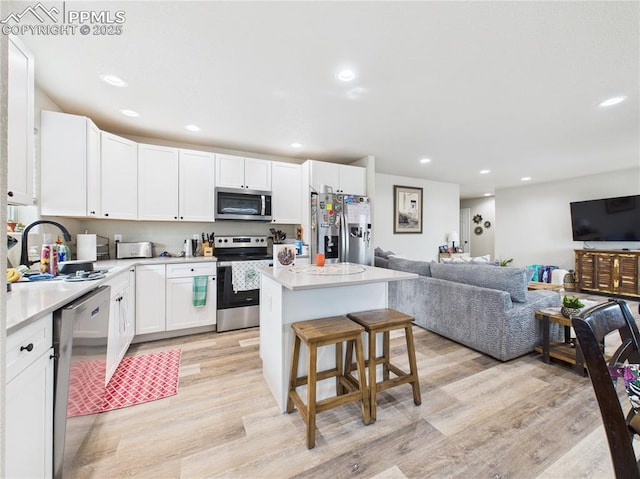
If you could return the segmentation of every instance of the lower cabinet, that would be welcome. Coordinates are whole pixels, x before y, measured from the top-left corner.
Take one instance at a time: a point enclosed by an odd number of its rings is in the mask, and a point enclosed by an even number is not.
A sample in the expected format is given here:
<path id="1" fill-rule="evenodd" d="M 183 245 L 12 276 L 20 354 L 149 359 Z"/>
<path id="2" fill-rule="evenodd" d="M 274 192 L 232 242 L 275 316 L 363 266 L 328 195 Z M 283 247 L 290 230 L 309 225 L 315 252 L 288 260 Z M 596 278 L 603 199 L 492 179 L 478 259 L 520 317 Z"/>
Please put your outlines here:
<path id="1" fill-rule="evenodd" d="M 7 337 L 6 418 L 5 478 L 48 478 L 52 477 L 53 435 L 53 411 L 54 373 L 52 340 L 53 326 L 53 315 L 48 315 Z"/>
<path id="2" fill-rule="evenodd" d="M 135 310 L 132 306 L 133 296 L 131 291 L 132 287 L 129 277 L 133 274 L 130 270 L 119 274 L 105 284 L 111 286 L 110 315 L 107 348 L 107 367 L 106 383 L 109 381 L 126 352 L 135 334 Z"/>
<path id="3" fill-rule="evenodd" d="M 190 263 L 159 265 L 144 265 L 136 267 L 136 334 L 156 333 L 205 326 L 216 325 L 216 262 L 200 262 Z M 194 294 L 193 290 L 194 278 L 202 276 L 206 278 L 206 287 L 205 304 L 201 306 L 194 306 Z"/>

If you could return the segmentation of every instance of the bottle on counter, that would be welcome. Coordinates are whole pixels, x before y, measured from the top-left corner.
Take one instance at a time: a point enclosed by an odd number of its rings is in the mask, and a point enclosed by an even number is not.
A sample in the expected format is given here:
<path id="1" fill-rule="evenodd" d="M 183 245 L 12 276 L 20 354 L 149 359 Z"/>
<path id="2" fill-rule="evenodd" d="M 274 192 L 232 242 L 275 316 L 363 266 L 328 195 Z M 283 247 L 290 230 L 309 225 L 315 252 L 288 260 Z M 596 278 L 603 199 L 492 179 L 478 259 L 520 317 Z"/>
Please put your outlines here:
<path id="1" fill-rule="evenodd" d="M 43 244 L 42 246 L 40 264 L 40 272 L 44 274 L 45 273 L 51 274 L 54 276 L 58 276 L 58 261 L 57 248 L 55 244 Z"/>
<path id="2" fill-rule="evenodd" d="M 56 247 L 57 253 L 58 263 L 60 263 L 71 260 L 70 248 L 63 244 L 62 237 L 58 235 L 56 243 Z"/>

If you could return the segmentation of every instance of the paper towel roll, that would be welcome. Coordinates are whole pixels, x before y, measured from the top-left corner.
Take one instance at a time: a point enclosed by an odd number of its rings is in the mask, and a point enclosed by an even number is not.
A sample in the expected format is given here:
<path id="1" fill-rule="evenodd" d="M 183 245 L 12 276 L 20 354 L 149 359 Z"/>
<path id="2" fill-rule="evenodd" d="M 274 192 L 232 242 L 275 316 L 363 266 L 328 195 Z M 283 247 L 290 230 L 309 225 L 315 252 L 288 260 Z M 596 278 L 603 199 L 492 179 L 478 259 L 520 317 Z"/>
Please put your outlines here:
<path id="1" fill-rule="evenodd" d="M 97 241 L 96 234 L 77 234 L 77 259 L 85 261 L 96 261 L 97 257 Z"/>

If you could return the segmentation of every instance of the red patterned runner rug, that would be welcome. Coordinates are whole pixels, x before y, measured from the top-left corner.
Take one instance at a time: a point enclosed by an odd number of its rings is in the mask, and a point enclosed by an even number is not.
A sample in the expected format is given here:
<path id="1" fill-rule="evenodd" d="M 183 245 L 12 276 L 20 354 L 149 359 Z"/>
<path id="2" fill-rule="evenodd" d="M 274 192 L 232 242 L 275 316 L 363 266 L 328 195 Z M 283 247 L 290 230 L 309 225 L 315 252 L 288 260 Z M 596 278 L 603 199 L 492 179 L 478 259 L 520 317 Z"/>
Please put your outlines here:
<path id="1" fill-rule="evenodd" d="M 105 362 L 97 360 L 80 362 L 72 365 L 71 381 L 69 391 L 68 417 L 78 416 L 97 413 L 135 405 L 171 396 L 177 394 L 178 385 L 181 350 L 170 350 L 159 352 L 127 357 L 123 358 L 106 388 L 100 382 L 100 377 L 104 378 Z"/>

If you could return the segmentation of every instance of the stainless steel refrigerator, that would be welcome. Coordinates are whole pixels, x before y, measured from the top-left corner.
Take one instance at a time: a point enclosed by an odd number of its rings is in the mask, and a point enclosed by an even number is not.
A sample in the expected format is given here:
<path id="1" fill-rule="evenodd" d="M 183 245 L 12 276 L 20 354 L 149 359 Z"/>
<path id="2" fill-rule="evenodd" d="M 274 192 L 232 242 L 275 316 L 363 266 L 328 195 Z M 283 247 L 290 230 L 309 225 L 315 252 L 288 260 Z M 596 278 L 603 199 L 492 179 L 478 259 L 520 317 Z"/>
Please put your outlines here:
<path id="1" fill-rule="evenodd" d="M 371 240 L 372 224 L 370 199 L 366 196 L 330 192 L 323 193 L 311 193 L 311 262 L 315 263 L 316 253 L 325 253 L 325 263 L 349 262 L 370 265 L 372 264 L 372 245 Z"/>

